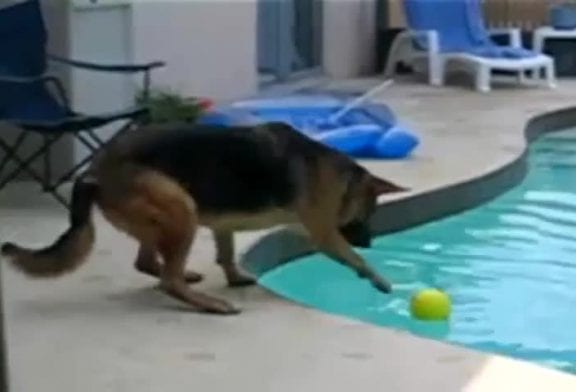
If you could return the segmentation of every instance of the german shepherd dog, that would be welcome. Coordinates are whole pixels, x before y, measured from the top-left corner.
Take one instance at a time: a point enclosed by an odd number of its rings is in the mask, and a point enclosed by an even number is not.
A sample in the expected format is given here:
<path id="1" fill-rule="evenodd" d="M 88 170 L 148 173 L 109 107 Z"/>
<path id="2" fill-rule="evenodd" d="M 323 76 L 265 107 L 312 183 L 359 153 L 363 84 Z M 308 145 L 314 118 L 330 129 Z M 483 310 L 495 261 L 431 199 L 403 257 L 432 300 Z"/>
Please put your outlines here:
<path id="1" fill-rule="evenodd" d="M 369 280 L 377 290 L 389 294 L 392 285 L 372 269 L 351 247 L 370 247 L 369 219 L 380 194 L 406 191 L 403 187 L 376 177 L 345 155 L 312 140 L 287 124 L 272 122 L 253 126 L 237 126 L 229 127 L 194 125 L 143 126 L 114 140 L 98 153 L 88 170 L 74 182 L 72 191 L 69 228 L 53 244 L 42 249 L 29 249 L 10 243 L 3 244 L 1 251 L 21 272 L 34 277 L 56 277 L 72 271 L 81 265 L 91 251 L 96 236 L 92 218 L 92 208 L 95 204 L 111 224 L 140 243 L 135 263 L 136 270 L 159 278 L 161 288 L 168 294 L 200 311 L 221 314 L 234 314 L 240 311 L 232 304 L 191 289 L 188 284 L 203 279 L 200 274 L 185 270 L 186 259 L 199 226 L 208 227 L 213 233 L 217 250 L 216 261 L 221 267 L 230 286 L 242 286 L 254 283 L 254 279 L 242 272 L 234 262 L 233 232 L 260 229 L 278 225 L 301 225 L 318 251 L 351 268 L 361 277 Z"/>

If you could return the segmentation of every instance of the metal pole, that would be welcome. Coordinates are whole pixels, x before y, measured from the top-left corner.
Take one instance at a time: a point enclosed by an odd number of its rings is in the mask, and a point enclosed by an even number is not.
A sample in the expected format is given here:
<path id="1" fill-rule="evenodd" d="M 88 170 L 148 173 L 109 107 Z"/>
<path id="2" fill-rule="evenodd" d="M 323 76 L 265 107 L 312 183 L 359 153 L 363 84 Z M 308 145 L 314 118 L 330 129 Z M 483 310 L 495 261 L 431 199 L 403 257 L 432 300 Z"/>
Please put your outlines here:
<path id="1" fill-rule="evenodd" d="M 9 392 L 8 367 L 8 360 L 5 327 L 4 300 L 4 293 L 2 285 L 2 269 L 0 266 L 0 392 Z"/>

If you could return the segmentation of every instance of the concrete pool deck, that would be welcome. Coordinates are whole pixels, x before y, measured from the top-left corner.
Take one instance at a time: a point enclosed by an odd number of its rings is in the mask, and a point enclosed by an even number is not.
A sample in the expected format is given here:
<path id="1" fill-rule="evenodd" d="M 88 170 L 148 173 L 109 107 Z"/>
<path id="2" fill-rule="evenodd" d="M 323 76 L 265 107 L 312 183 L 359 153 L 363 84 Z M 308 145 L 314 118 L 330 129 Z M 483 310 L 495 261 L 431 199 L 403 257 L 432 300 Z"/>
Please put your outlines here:
<path id="1" fill-rule="evenodd" d="M 233 317 L 206 316 L 185 311 L 157 290 L 154 280 L 132 271 L 135 245 L 104 222 L 98 215 L 98 241 L 90 262 L 75 274 L 53 281 L 30 281 L 9 268 L 3 268 L 11 392 L 50 391 L 124 391 L 153 392 L 197 390 L 215 392 L 232 390 L 258 392 L 385 390 L 393 392 L 456 392 L 539 391 L 546 389 L 559 392 L 576 390 L 576 377 L 520 361 L 484 354 L 305 308 L 277 297 L 260 287 L 231 290 L 223 287 L 223 278 L 213 261 L 213 246 L 209 235 L 203 231 L 195 244 L 189 266 L 208 275 L 198 288 L 231 300 L 243 309 L 243 313 Z M 572 106 L 576 82 L 562 80 L 558 90 L 534 89 L 497 89 L 486 95 L 455 87 L 437 89 L 410 83 L 398 84 L 381 95 L 403 121 L 419 133 L 423 143 L 411 160 L 393 162 L 368 162 L 368 166 L 376 172 L 411 187 L 417 195 L 484 175 L 515 161 L 525 150 L 524 130 L 528 121 L 538 114 Z M 0 239 L 36 244 L 52 241 L 66 225 L 66 216 L 58 206 L 23 183 L 0 195 Z M 238 253 L 244 253 L 263 233 L 237 235 Z M 350 81 L 350 85 L 357 89 L 359 82 Z"/>

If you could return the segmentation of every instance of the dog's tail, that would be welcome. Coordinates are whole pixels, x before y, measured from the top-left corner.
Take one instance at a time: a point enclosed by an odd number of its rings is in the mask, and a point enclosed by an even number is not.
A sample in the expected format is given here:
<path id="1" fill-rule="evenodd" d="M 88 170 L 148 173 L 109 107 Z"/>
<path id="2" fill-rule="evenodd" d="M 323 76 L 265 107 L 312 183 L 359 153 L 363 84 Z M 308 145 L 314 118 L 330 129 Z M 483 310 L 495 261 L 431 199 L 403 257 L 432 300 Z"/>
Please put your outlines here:
<path id="1" fill-rule="evenodd" d="M 98 184 L 92 180 L 80 178 L 74 184 L 72 192 L 69 228 L 50 246 L 40 249 L 27 249 L 11 243 L 5 243 L 0 250 L 3 256 L 7 257 L 16 268 L 29 276 L 42 278 L 57 277 L 75 270 L 85 261 L 92 248 L 95 237 L 95 231 L 92 219 L 92 208 L 96 200 L 98 191 Z"/>

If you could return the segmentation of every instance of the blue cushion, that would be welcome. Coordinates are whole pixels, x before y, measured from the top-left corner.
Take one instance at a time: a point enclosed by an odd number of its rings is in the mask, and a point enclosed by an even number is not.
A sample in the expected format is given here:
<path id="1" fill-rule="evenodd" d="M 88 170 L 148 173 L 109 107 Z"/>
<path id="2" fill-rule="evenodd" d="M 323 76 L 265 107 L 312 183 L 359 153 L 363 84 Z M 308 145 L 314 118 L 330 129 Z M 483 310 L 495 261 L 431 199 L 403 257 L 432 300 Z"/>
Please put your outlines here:
<path id="1" fill-rule="evenodd" d="M 317 134 L 314 138 L 324 144 L 341 152 L 354 155 L 361 153 L 375 144 L 385 131 L 383 128 L 377 125 L 355 125 L 353 126 L 343 127 Z"/>

